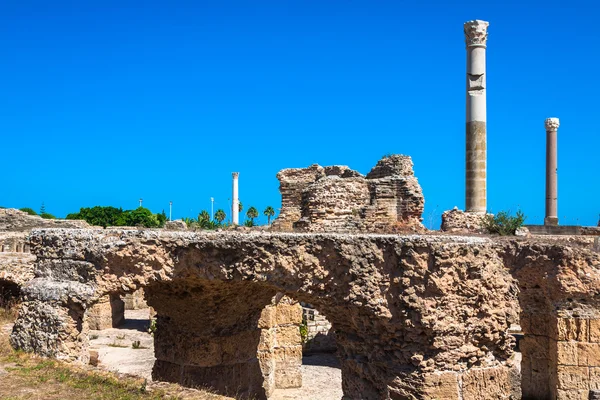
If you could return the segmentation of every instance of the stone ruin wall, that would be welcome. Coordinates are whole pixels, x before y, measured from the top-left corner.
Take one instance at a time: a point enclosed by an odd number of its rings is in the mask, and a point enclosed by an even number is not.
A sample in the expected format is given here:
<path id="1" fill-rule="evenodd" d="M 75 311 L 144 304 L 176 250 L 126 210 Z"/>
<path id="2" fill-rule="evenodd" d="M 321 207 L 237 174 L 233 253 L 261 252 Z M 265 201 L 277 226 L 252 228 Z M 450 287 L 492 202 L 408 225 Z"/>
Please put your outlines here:
<path id="1" fill-rule="evenodd" d="M 0 209 L 0 232 L 28 232 L 36 228 L 73 228 L 86 229 L 91 227 L 87 222 L 80 220 L 45 219 L 35 215 L 30 215 L 25 212 L 15 209 Z"/>
<path id="2" fill-rule="evenodd" d="M 225 394 L 230 386 L 265 399 L 277 382 L 294 384 L 302 350 L 296 320 L 302 315 L 298 304 L 283 302 L 281 294 L 312 305 L 329 317 L 335 330 L 343 378 L 343 390 L 347 399 L 407 398 L 469 400 L 522 398 L 567 400 L 586 396 L 598 389 L 600 342 L 600 256 L 584 249 L 538 242 L 440 236 L 245 234 L 231 232 L 196 234 L 182 232 L 53 230 L 33 232 L 36 277 L 25 289 L 23 308 L 10 339 L 17 348 L 69 360 L 88 359 L 89 307 L 108 295 L 135 291 L 143 287 L 149 304 L 157 311 L 155 379 L 178 382 L 185 385 L 208 384 Z M 515 341 L 508 328 L 519 320 L 523 330 L 521 368 L 515 358 Z M 281 313 L 271 306 L 282 304 Z"/>
<path id="3" fill-rule="evenodd" d="M 322 167 L 316 164 L 304 169 L 285 169 L 278 173 L 282 203 L 280 214 L 273 224 L 273 229 L 280 231 L 329 232 L 375 232 L 420 231 L 424 230 L 421 217 L 424 206 L 424 199 L 421 188 L 414 174 L 412 160 L 407 156 L 395 155 L 384 158 L 365 176 L 344 166 Z"/>
<path id="4" fill-rule="evenodd" d="M 323 353 L 334 352 L 337 350 L 335 339 L 335 334 L 332 328 L 332 324 L 327 320 L 325 316 L 309 304 L 302 303 L 302 322 L 305 326 L 307 330 L 306 338 L 303 338 L 303 354 Z"/>

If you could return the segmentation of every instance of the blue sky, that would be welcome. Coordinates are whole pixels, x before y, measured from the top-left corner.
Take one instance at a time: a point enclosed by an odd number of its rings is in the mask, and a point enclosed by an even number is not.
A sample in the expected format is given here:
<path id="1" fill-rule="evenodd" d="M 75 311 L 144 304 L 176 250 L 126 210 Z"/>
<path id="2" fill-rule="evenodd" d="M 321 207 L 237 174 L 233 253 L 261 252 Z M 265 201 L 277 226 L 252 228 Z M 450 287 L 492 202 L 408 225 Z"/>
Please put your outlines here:
<path id="1" fill-rule="evenodd" d="M 215 197 L 215 208 L 228 209 L 232 171 L 240 171 L 240 198 L 246 206 L 281 206 L 276 173 L 282 168 L 342 164 L 366 174 L 383 154 L 398 153 L 411 155 L 426 198 L 425 223 L 437 225 L 442 211 L 457 206 L 464 209 L 465 49 L 462 23 L 473 18 L 490 21 L 487 57 L 488 121 L 488 207 L 490 211 L 523 209 L 530 223 L 541 223 L 544 215 L 545 117 L 559 117 L 559 216 L 561 224 L 596 224 L 600 210 L 597 160 L 599 152 L 600 34 L 597 28 L 598 5 L 591 1 L 467 1 L 463 2 L 351 1 L 71 1 L 4 1 L 0 1 L 0 46 L 2 50 L 0 98 L 0 206 L 39 208 L 43 201 L 48 211 L 62 217 L 84 206 L 107 205 L 135 209 L 141 196 L 148 207 L 158 213 L 173 200 L 173 217 L 194 216 L 202 209 L 210 209 L 210 197 Z"/>

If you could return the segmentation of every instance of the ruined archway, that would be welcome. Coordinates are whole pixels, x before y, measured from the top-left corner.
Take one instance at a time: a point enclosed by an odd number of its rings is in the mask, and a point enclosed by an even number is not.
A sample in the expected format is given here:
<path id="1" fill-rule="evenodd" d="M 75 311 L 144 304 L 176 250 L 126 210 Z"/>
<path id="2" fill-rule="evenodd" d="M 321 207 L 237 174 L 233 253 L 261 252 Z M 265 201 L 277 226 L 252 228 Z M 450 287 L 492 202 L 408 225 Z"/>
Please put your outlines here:
<path id="1" fill-rule="evenodd" d="M 344 397 L 350 399 L 391 399 L 434 398 L 457 399 L 519 398 L 522 384 L 514 356 L 514 339 L 507 330 L 522 306 L 521 323 L 539 304 L 546 304 L 547 316 L 569 320 L 586 319 L 585 349 L 600 345 L 590 340 L 600 280 L 598 256 L 581 250 L 532 243 L 496 242 L 483 238 L 424 236 L 305 234 L 174 233 L 146 231 L 54 231 L 34 231 L 32 238 L 37 256 L 36 277 L 26 288 L 26 309 L 15 325 L 11 341 L 18 348 L 61 358 L 87 360 L 86 309 L 107 294 L 146 288 L 148 301 L 158 312 L 156 377 L 188 384 L 207 383 L 227 393 L 232 387 L 264 399 L 269 393 L 266 355 L 260 353 L 262 313 L 278 293 L 312 304 L 326 315 L 335 326 L 341 363 Z M 553 377 L 565 369 L 550 355 L 546 360 L 548 373 L 545 381 L 555 392 L 576 390 L 561 388 Z M 587 381 L 577 381 L 581 391 L 594 389 L 588 376 L 596 366 L 586 364 Z M 527 284 L 537 280 L 544 284 L 537 289 Z M 567 313 L 569 304 L 582 317 Z"/>

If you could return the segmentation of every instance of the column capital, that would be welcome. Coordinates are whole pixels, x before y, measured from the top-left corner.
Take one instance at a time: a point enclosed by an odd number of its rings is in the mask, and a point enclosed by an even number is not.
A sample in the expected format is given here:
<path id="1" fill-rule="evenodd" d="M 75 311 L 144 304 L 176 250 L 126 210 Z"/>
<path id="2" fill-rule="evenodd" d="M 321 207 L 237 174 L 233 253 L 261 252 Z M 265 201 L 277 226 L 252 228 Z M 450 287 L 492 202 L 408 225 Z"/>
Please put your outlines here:
<path id="1" fill-rule="evenodd" d="M 233 172 L 232 175 L 233 178 L 236 179 L 239 177 L 239 172 Z"/>
<path id="2" fill-rule="evenodd" d="M 489 22 L 480 20 L 472 20 L 464 23 L 464 27 L 465 39 L 467 48 L 472 47 L 486 47 L 487 40 L 488 36 L 488 30 Z"/>
<path id="3" fill-rule="evenodd" d="M 560 123 L 558 118 L 547 118 L 545 121 L 545 127 L 547 131 L 557 131 L 559 127 Z"/>

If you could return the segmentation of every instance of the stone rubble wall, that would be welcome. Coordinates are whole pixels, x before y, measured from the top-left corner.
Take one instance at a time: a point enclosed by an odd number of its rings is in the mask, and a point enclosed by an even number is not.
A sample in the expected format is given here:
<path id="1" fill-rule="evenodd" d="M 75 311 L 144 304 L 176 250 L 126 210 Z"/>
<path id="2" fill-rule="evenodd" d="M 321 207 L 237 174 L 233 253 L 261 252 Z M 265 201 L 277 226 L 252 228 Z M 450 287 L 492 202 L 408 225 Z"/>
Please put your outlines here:
<path id="1" fill-rule="evenodd" d="M 27 232 L 35 228 L 77 228 L 86 229 L 91 227 L 87 222 L 80 220 L 45 219 L 44 219 L 39 216 L 33 216 L 17 209 L 12 209 L 0 209 L 0 232 Z"/>
<path id="2" fill-rule="evenodd" d="M 0 232 L 0 252 L 25 253 L 30 253 L 30 247 L 28 241 L 27 232 Z"/>
<path id="3" fill-rule="evenodd" d="M 305 341 L 303 344 L 303 353 L 306 354 L 318 353 L 335 352 L 337 349 L 335 341 L 335 335 L 332 329 L 331 323 L 317 310 L 309 305 L 304 303 L 302 306 L 302 310 L 303 314 L 302 319 L 307 329 L 307 336 Z"/>
<path id="4" fill-rule="evenodd" d="M 456 207 L 454 209 L 446 211 L 442 214 L 442 219 L 441 230 L 445 232 L 454 233 L 484 233 L 485 231 L 483 221 L 485 214 L 479 213 L 467 212 L 460 210 Z"/>
<path id="5" fill-rule="evenodd" d="M 382 158 L 366 177 L 344 166 L 322 167 L 316 164 L 304 169 L 286 169 L 279 172 L 277 176 L 280 181 L 280 190 L 282 197 L 282 206 L 280 214 L 273 224 L 273 230 L 282 231 L 329 232 L 377 232 L 420 231 L 425 230 L 421 222 L 424 205 L 424 200 L 421 188 L 413 172 L 412 160 L 407 156 L 396 155 Z"/>

